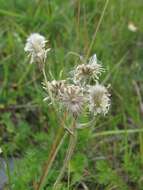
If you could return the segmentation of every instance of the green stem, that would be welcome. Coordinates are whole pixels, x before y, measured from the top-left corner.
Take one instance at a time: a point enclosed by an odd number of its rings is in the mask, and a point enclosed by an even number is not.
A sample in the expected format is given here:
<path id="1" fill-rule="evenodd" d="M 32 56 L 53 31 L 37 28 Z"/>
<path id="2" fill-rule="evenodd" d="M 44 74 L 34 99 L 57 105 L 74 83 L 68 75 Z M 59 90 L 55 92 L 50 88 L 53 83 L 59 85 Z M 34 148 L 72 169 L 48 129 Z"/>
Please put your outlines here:
<path id="1" fill-rule="evenodd" d="M 57 135 L 55 141 L 52 147 L 51 151 L 49 155 L 49 157 L 46 163 L 44 168 L 43 173 L 38 184 L 37 185 L 36 190 L 40 190 L 43 186 L 45 182 L 47 176 L 56 157 L 57 154 L 64 141 L 64 140 L 66 137 L 68 133 L 66 132 L 63 136 L 64 130 L 64 128 L 62 127 L 58 129 Z"/>
<path id="2" fill-rule="evenodd" d="M 64 122 L 62 122 L 63 126 L 58 129 L 57 134 L 55 138 L 55 140 L 52 146 L 51 150 L 49 154 L 48 160 L 46 161 L 45 166 L 43 170 L 42 175 L 40 179 L 38 185 L 37 183 L 35 187 L 34 188 L 35 190 L 39 190 L 43 187 L 47 176 L 51 168 L 53 163 L 60 148 L 67 134 L 66 132 L 64 135 Z M 49 95 L 52 101 L 52 97 L 49 89 L 47 77 L 45 71 L 45 66 L 44 62 L 41 61 L 41 64 L 39 66 L 40 70 L 42 70 L 43 75 L 45 82 L 45 84 L 48 90 L 49 94 Z M 54 102 L 52 102 L 54 108 L 55 110 L 55 107 Z M 64 120 L 65 122 L 66 116 L 66 112 L 65 115 Z"/>
<path id="3" fill-rule="evenodd" d="M 68 149 L 63 163 L 63 166 L 59 174 L 59 176 L 58 176 L 54 185 L 54 190 L 56 190 L 58 185 L 60 182 L 62 178 L 69 163 L 73 154 L 76 143 L 77 135 L 75 128 L 76 130 L 76 125 L 75 121 L 74 121 L 72 129 L 73 135 L 71 134 L 70 138 L 69 143 Z"/>
<path id="4" fill-rule="evenodd" d="M 128 129 L 124 130 L 115 130 L 107 131 L 99 132 L 95 134 L 92 136 L 93 138 L 96 137 L 101 136 L 116 135 L 126 134 L 127 132 L 127 134 L 134 133 L 143 133 L 143 129 Z"/>
<path id="5" fill-rule="evenodd" d="M 90 53 L 95 41 L 97 33 L 99 30 L 101 24 L 104 16 L 105 14 L 106 9 L 109 2 L 109 0 L 106 0 L 104 7 L 102 12 L 98 23 L 93 36 L 92 40 L 87 52 L 86 59 L 88 58 Z"/>

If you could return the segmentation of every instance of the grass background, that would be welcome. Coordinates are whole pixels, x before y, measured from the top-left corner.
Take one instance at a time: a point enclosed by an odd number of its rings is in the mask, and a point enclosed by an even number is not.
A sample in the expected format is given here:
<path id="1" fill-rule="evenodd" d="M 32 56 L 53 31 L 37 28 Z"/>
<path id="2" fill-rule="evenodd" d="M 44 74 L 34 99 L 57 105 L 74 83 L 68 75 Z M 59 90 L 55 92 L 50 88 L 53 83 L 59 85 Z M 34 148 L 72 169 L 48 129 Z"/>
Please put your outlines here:
<path id="1" fill-rule="evenodd" d="M 41 85 L 42 77 L 36 65 L 29 65 L 29 61 L 23 50 L 26 39 L 29 34 L 33 32 L 38 32 L 44 35 L 49 41 L 49 45 L 52 49 L 48 56 L 47 63 L 47 72 L 51 71 L 52 75 L 57 79 L 65 78 L 73 66 L 80 63 L 77 57 L 69 52 L 75 52 L 81 55 L 85 56 L 91 43 L 105 4 L 106 0 L 73 0 L 69 1 L 54 0 L 50 1 L 46 0 L 6 0 L 0 0 L 0 109 L 0 144 L 5 158 L 12 157 L 16 158 L 15 165 L 15 173 L 9 176 L 9 182 L 12 190 L 25 190 L 32 189 L 32 181 L 37 180 L 41 170 L 41 165 L 46 159 L 56 131 L 60 124 L 57 120 L 54 111 L 42 100 L 45 95 Z M 114 190 L 143 190 L 143 184 L 143 112 L 140 108 L 142 104 L 141 98 L 143 91 L 143 14 L 143 0 L 109 0 L 107 8 L 103 19 L 90 52 L 90 56 L 96 52 L 98 59 L 102 61 L 107 71 L 104 75 L 102 79 L 106 84 L 111 83 L 112 103 L 110 113 L 105 117 L 99 118 L 91 130 L 87 129 L 79 132 L 79 142 L 76 149 L 76 153 L 70 164 L 71 176 L 70 186 L 69 188 L 66 175 L 61 184 L 61 190 L 78 189 L 86 189 L 86 185 L 91 190 Z M 59 171 L 59 167 L 62 163 L 64 153 L 66 149 L 66 142 L 60 152 L 46 184 L 45 189 L 52 189 L 52 184 Z M 128 22 L 133 22 L 138 28 L 137 32 L 132 32 L 128 30 Z"/>

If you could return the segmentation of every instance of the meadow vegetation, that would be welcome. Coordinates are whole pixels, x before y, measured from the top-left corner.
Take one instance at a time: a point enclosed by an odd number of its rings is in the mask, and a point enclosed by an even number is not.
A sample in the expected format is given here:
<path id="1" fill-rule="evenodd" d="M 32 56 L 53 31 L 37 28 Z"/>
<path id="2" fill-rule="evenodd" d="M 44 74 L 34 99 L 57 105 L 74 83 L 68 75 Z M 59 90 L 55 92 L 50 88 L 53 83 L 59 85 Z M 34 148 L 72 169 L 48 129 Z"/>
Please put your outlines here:
<path id="1" fill-rule="evenodd" d="M 36 64 L 29 64 L 29 60 L 24 52 L 24 48 L 27 37 L 33 32 L 37 32 L 43 35 L 49 40 L 48 45 L 51 49 L 46 62 L 46 70 L 53 79 L 59 80 L 67 78 L 67 75 L 72 68 L 81 63 L 78 55 L 85 57 L 91 57 L 95 52 L 107 72 L 102 73 L 100 81 L 103 84 L 110 84 L 111 102 L 110 112 L 105 117 L 101 116 L 97 118 L 90 128 L 79 130 L 78 141 L 74 154 L 70 162 L 68 169 L 61 182 L 59 189 L 64 190 L 78 190 L 82 189 L 87 190 L 143 190 L 143 104 L 142 100 L 143 88 L 143 11 L 143 0 L 75 0 L 67 1 L 55 0 L 51 1 L 45 0 L 15 0 L 0 0 L 0 91 L 0 147 L 2 150 L 1 156 L 6 160 L 6 172 L 8 176 L 8 181 L 4 189 L 23 190 L 33 190 L 34 182 L 39 180 L 43 165 L 47 159 L 51 146 L 55 139 L 55 133 L 61 124 L 57 117 L 53 108 L 43 101 L 46 93 L 43 89 L 41 84 L 43 77 Z M 52 185 L 55 181 L 61 167 L 67 147 L 67 137 L 59 152 L 47 178 L 43 189 L 52 190 Z M 15 171 L 9 172 L 8 158 L 14 158 L 15 162 Z M 130 22 L 137 27 L 133 32 L 129 27 Z M 80 119 L 85 123 L 88 119 L 84 117 Z M 103 16 L 104 7 L 106 9 Z"/>

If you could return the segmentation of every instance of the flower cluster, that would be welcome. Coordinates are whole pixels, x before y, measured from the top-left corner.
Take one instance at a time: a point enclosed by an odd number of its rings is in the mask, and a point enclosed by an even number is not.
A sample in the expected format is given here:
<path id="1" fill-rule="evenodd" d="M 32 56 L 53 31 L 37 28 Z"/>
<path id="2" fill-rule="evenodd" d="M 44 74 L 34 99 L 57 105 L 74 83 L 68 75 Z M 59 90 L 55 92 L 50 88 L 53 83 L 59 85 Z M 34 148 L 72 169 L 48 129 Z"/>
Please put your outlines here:
<path id="1" fill-rule="evenodd" d="M 72 83 L 68 83 L 68 80 L 63 80 L 57 81 L 53 80 L 53 81 L 47 83 L 44 87 L 48 92 L 49 90 L 51 94 L 55 101 L 59 102 L 71 113 L 75 116 L 78 116 L 82 111 L 84 107 L 84 106 L 89 108 L 87 109 L 94 115 L 101 114 L 105 115 L 108 111 L 110 106 L 110 94 L 108 93 L 108 89 L 104 86 L 99 84 L 97 79 L 99 79 L 99 77 L 102 71 L 104 71 L 104 70 L 101 65 L 98 64 L 97 61 L 95 63 L 95 55 L 90 58 L 89 64 L 85 64 L 79 65 L 75 68 L 75 71 L 72 79 Z M 89 79 L 96 77 L 95 83 L 94 85 L 90 85 L 90 80 L 86 80 Z M 90 72 L 84 72 L 86 71 L 84 70 L 88 71 Z"/>
<path id="2" fill-rule="evenodd" d="M 102 72 L 105 71 L 102 66 L 97 59 L 96 54 L 94 54 L 89 60 L 87 63 L 83 63 L 74 68 L 72 72 L 72 79 L 70 82 L 67 80 L 60 80 L 58 81 L 54 80 L 50 82 L 51 81 L 44 81 L 43 85 L 44 89 L 48 92 L 48 96 L 44 100 L 51 98 L 58 103 L 64 107 L 68 112 L 72 113 L 73 116 L 77 117 L 82 111 L 84 107 L 89 109 L 88 110 L 94 115 L 101 114 L 105 115 L 108 111 L 110 106 L 110 95 L 107 88 L 104 86 L 99 84 L 99 78 Z M 25 51 L 28 52 L 31 57 L 31 62 L 45 62 L 46 57 L 49 50 L 45 48 L 46 41 L 47 42 L 44 37 L 39 34 L 35 33 L 30 35 L 25 46 Z"/>

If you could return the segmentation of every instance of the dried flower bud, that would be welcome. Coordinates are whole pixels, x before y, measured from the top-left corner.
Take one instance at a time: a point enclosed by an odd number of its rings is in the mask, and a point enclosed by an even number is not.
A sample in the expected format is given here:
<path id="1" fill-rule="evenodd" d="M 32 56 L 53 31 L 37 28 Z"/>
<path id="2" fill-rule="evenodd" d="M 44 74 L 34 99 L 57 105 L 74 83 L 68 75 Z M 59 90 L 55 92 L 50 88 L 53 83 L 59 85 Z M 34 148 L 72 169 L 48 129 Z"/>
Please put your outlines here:
<path id="1" fill-rule="evenodd" d="M 79 115 L 80 111 L 81 112 L 84 102 L 84 96 L 82 90 L 79 86 L 71 85 L 67 86 L 64 89 L 60 94 L 60 99 L 63 104 L 67 110 L 73 114 L 75 116 Z"/>
<path id="2" fill-rule="evenodd" d="M 59 94 L 63 91 L 66 84 L 64 83 L 67 81 L 63 80 L 58 80 L 60 81 L 53 80 L 53 81 L 46 83 L 48 84 L 44 83 L 43 84 L 43 88 L 48 92 L 49 90 L 54 98 L 58 98 Z"/>
<path id="3" fill-rule="evenodd" d="M 90 59 L 88 64 L 82 64 L 77 66 L 74 71 L 74 75 L 73 79 L 76 84 L 80 83 L 84 83 L 91 79 L 96 80 L 100 77 L 99 76 L 104 70 L 101 65 L 97 63 L 97 61 L 96 54 L 94 54 Z"/>
<path id="4" fill-rule="evenodd" d="M 110 94 L 108 92 L 107 88 L 101 85 L 97 84 L 94 86 L 90 86 L 88 92 L 89 90 L 89 110 L 96 115 L 97 114 L 103 113 L 104 115 L 108 112 L 110 105 Z"/>

